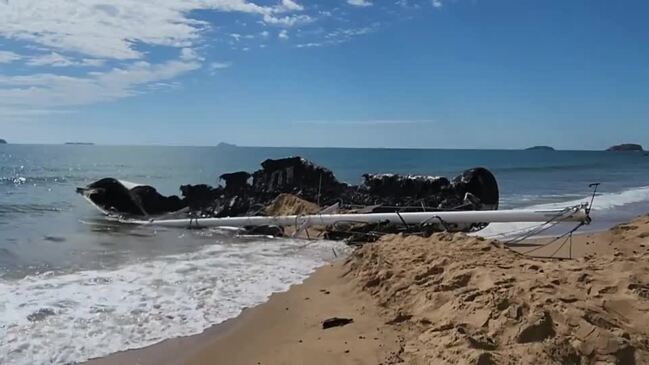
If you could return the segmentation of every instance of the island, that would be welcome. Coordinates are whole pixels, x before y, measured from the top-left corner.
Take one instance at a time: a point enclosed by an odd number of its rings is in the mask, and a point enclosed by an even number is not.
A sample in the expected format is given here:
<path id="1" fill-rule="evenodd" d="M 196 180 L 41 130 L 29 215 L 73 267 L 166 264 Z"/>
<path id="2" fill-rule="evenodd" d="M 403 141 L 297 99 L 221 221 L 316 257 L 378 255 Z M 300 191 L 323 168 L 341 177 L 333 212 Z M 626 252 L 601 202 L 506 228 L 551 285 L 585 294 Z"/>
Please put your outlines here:
<path id="1" fill-rule="evenodd" d="M 7 141 L 3 139 L 0 139 L 0 144 L 7 144 Z"/>
<path id="2" fill-rule="evenodd" d="M 643 148 L 642 146 L 638 144 L 626 143 L 627 144 L 622 144 L 613 146 L 607 149 L 606 151 L 617 152 L 644 152 Z"/>
<path id="3" fill-rule="evenodd" d="M 224 142 L 220 142 L 216 147 L 219 148 L 237 148 L 238 146 L 236 145 Z"/>
<path id="4" fill-rule="evenodd" d="M 556 150 L 552 147 L 548 146 L 535 146 L 527 148 L 524 150 L 533 151 L 554 151 Z"/>
<path id="5" fill-rule="evenodd" d="M 66 145 L 94 145 L 94 143 L 88 142 L 65 142 Z"/>

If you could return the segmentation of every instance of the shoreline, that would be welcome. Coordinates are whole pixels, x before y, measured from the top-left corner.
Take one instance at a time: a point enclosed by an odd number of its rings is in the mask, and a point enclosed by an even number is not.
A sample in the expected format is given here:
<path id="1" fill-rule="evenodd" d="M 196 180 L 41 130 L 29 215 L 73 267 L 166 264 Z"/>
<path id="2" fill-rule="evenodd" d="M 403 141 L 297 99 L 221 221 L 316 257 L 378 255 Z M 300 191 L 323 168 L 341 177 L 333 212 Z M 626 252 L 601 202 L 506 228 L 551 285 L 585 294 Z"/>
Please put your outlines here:
<path id="1" fill-rule="evenodd" d="M 443 365 L 465 360 L 470 364 L 501 364 L 494 360 L 506 353 L 524 362 L 551 363 L 547 354 L 535 347 L 522 351 L 516 342 L 493 351 L 488 343 L 475 346 L 470 342 L 484 335 L 480 329 L 494 314 L 485 315 L 485 309 L 475 309 L 463 314 L 459 309 L 446 308 L 449 297 L 431 307 L 425 301 L 437 302 L 428 293 L 423 302 L 416 286 L 424 268 L 417 258 L 430 254 L 424 246 L 446 242 L 459 250 L 473 250 L 487 258 L 494 252 L 484 239 L 450 234 L 437 234 L 431 239 L 412 237 L 390 236 L 379 242 L 381 247 L 369 247 L 356 251 L 344 262 L 340 261 L 320 267 L 302 283 L 291 286 L 287 292 L 273 294 L 265 303 L 246 309 L 238 316 L 209 328 L 201 334 L 168 340 L 142 349 L 128 350 L 83 363 L 93 365 L 158 364 L 162 365 L 225 364 L 369 364 L 428 363 L 433 359 Z M 480 278 L 490 271 L 500 270 L 504 276 L 519 261 L 525 275 L 529 275 L 527 267 L 541 267 L 540 272 L 558 282 L 572 285 L 580 279 L 570 278 L 573 272 L 595 277 L 600 271 L 608 273 L 598 279 L 600 283 L 591 285 L 602 293 L 592 298 L 585 292 L 577 296 L 584 306 L 598 308 L 608 276 L 620 281 L 625 276 L 640 277 L 649 271 L 645 264 L 634 267 L 638 256 L 649 256 L 649 216 L 642 216 L 630 222 L 618 225 L 606 231 L 582 233 L 573 237 L 572 260 L 556 260 L 547 258 L 551 252 L 559 259 L 569 258 L 568 244 L 557 250 L 560 241 L 546 247 L 547 238 L 528 241 L 511 250 L 501 248 L 496 250 L 497 260 L 478 261 L 482 268 L 475 271 Z M 628 302 L 629 290 L 619 293 L 607 301 L 613 304 L 610 321 L 628 331 L 623 323 L 649 319 L 649 306 Z M 453 320 L 461 318 L 468 323 L 455 328 L 474 328 L 476 332 L 468 338 L 469 347 L 456 354 L 449 354 L 446 347 L 438 348 L 434 344 L 450 340 L 442 335 Z M 381 267 L 383 261 L 402 260 L 415 273 L 413 282 L 400 281 L 387 285 L 395 276 Z M 599 352 L 596 341 L 591 343 L 559 325 L 555 324 L 557 332 L 565 331 L 565 337 L 595 348 L 592 356 L 624 356 Z M 335 316 L 354 318 L 353 323 L 343 327 L 324 330 L 320 326 L 323 320 Z M 634 338 L 626 339 L 601 329 L 602 335 L 625 349 Z M 480 279 L 475 283 L 480 287 L 493 285 L 493 279 Z M 575 345 L 570 356 L 583 356 L 580 346 Z M 554 288 L 560 291 L 544 300 L 569 294 L 564 289 Z M 535 257 L 520 255 L 526 251 L 538 248 Z M 635 356 L 645 360 L 647 353 L 638 348 Z M 584 288 L 576 287 L 569 290 L 571 298 Z M 509 328 L 501 334 L 497 331 L 489 336 L 501 336 L 514 330 Z M 447 251 L 440 251 L 427 260 L 434 260 Z M 515 325 L 517 333 L 526 327 L 524 323 Z M 621 309 L 624 313 L 622 323 L 616 313 Z M 525 279 L 531 283 L 536 282 L 534 274 Z M 631 288 L 638 284 L 629 283 L 619 287 Z M 526 283 L 526 290 L 534 290 L 534 285 Z M 446 267 L 453 267 L 454 263 L 445 261 Z M 463 288 L 453 288 L 460 296 Z M 459 258 L 465 259 L 464 253 L 458 251 Z M 529 313 L 536 313 L 530 303 Z M 501 341 L 511 341 L 510 334 Z M 460 346 L 455 342 L 444 346 Z M 629 272 L 620 274 L 620 267 Z M 578 326 L 593 326 L 587 323 Z"/>
<path id="2" fill-rule="evenodd" d="M 288 291 L 272 294 L 266 302 L 251 308 L 244 309 L 239 316 L 210 327 L 200 334 L 166 340 L 144 348 L 128 350 L 84 362 L 85 365 L 170 365 L 215 363 L 220 364 L 270 364 L 299 362 L 305 361 L 312 364 L 350 363 L 359 364 L 378 364 L 398 353 L 400 347 L 397 333 L 387 325 L 383 324 L 377 309 L 366 305 L 369 300 L 368 295 L 357 289 L 354 284 L 340 279 L 345 270 L 341 260 L 318 268 L 300 284 L 292 285 Z M 351 317 L 355 321 L 350 325 L 322 330 L 322 321 L 333 317 Z"/>

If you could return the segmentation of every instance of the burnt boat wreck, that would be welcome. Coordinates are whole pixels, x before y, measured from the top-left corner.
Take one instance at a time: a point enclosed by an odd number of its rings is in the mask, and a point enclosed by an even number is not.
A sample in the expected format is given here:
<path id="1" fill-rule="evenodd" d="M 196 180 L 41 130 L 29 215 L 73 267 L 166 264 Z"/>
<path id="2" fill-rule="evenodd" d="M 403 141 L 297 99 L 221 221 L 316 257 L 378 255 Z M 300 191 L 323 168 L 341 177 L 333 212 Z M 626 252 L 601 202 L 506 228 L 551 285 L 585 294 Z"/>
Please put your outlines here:
<path id="1" fill-rule="evenodd" d="M 405 233 L 427 235 L 437 231 L 475 231 L 483 228 L 491 221 L 541 221 L 549 216 L 546 212 L 528 212 L 530 216 L 513 215 L 501 210 L 499 218 L 489 213 L 498 209 L 499 193 L 497 182 L 492 173 L 483 168 L 469 169 L 451 180 L 444 177 L 412 175 L 404 176 L 392 174 L 365 174 L 361 185 L 351 185 L 338 181 L 332 171 L 299 157 L 291 157 L 275 160 L 269 159 L 261 163 L 261 169 L 251 173 L 243 171 L 224 174 L 219 177 L 225 184 L 214 187 L 207 185 L 184 185 L 180 187 L 181 196 L 162 196 L 154 187 L 135 184 L 111 178 L 102 179 L 76 190 L 103 213 L 127 223 L 164 225 L 176 227 L 235 226 L 255 233 L 284 235 L 284 227 L 294 225 L 296 232 L 317 225 L 324 238 L 345 239 L 351 242 L 369 242 L 386 233 Z M 461 213 L 475 212 L 469 215 Z"/>

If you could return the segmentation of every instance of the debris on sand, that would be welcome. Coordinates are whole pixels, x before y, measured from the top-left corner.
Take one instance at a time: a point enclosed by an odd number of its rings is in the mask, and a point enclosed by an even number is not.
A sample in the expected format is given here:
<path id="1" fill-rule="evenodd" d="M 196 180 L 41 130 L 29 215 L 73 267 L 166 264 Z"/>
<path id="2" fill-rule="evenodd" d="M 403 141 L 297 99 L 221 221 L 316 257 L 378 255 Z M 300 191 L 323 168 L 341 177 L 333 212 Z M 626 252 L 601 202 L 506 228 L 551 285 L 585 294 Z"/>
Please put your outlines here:
<path id="1" fill-rule="evenodd" d="M 349 318 L 342 318 L 335 317 L 324 320 L 322 323 L 322 328 L 325 329 L 336 327 L 344 326 L 353 322 L 353 319 Z"/>

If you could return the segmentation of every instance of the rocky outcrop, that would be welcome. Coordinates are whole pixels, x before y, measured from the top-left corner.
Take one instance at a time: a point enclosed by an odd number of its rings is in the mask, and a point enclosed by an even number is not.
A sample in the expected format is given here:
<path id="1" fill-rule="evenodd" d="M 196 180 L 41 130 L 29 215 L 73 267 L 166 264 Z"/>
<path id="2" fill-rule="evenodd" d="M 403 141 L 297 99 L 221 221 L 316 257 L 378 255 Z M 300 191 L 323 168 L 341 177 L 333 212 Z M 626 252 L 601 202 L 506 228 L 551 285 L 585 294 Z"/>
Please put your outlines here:
<path id="1" fill-rule="evenodd" d="M 533 151 L 554 151 L 556 150 L 552 147 L 548 146 L 534 146 L 527 148 L 524 150 Z"/>
<path id="2" fill-rule="evenodd" d="M 613 146 L 607 149 L 607 151 L 616 152 L 642 152 L 644 151 L 642 146 L 638 144 L 633 144 L 629 143 L 627 144 L 622 144 Z"/>
<path id="3" fill-rule="evenodd" d="M 7 141 L 3 139 L 0 139 L 0 144 L 7 144 Z"/>

